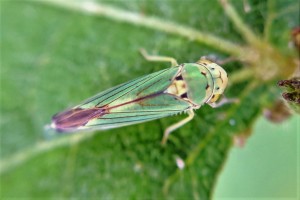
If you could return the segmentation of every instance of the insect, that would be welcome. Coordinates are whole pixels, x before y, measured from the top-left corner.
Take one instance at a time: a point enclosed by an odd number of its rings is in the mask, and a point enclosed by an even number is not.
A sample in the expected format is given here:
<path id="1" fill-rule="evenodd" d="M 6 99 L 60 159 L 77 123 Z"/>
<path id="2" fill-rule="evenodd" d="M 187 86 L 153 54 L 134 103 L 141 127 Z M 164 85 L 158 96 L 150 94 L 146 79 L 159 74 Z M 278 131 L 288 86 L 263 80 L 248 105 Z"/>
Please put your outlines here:
<path id="1" fill-rule="evenodd" d="M 148 121 L 178 114 L 184 112 L 188 113 L 188 117 L 170 126 L 166 129 L 161 144 L 165 144 L 170 133 L 193 119 L 195 109 L 199 109 L 205 103 L 214 107 L 218 99 L 223 93 L 227 85 L 228 79 L 227 74 L 224 69 L 215 63 L 205 59 L 201 59 L 195 63 L 184 63 L 179 65 L 175 59 L 170 57 L 156 56 L 149 56 L 145 50 L 141 50 L 144 57 L 150 61 L 160 61 L 171 62 L 171 67 L 151 74 L 140 77 L 104 91 L 76 106 L 66 110 L 53 116 L 51 127 L 59 132 L 75 132 L 81 130 L 95 130 L 116 128 Z"/>

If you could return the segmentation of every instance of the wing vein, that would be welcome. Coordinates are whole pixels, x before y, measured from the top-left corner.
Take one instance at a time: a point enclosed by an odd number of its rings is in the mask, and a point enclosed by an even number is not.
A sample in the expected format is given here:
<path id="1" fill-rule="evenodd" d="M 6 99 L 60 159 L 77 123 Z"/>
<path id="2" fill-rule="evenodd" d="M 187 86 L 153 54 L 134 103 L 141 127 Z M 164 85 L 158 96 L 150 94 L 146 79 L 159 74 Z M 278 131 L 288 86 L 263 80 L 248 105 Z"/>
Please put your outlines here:
<path id="1" fill-rule="evenodd" d="M 112 100 L 112 101 L 108 103 L 106 104 L 110 104 L 122 97 L 126 95 L 131 92 L 131 91 L 136 89 L 140 87 L 142 85 L 148 82 L 154 78 L 166 72 L 168 69 L 164 70 L 162 70 L 162 72 L 156 75 L 151 77 L 140 84 L 132 88 L 132 89 L 125 93 Z M 106 101 L 109 98 L 114 96 L 119 93 L 123 91 L 122 90 L 117 93 L 105 99 Z M 124 89 L 129 89 L 127 88 L 132 87 L 130 86 Z M 97 104 L 96 105 L 96 106 L 100 104 L 99 103 Z M 140 82 L 141 81 L 137 82 L 140 83 Z M 102 103 L 104 101 L 103 99 Z"/>

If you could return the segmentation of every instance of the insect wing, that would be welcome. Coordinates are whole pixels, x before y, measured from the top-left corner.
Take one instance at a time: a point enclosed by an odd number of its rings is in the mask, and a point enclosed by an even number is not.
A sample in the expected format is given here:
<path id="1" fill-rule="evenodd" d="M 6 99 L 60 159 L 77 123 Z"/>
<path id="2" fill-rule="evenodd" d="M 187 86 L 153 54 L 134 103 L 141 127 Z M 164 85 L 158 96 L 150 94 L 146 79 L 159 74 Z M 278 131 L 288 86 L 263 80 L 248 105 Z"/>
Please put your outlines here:
<path id="1" fill-rule="evenodd" d="M 164 93 L 160 93 L 157 95 L 152 96 L 154 97 L 149 97 L 139 101 L 125 105 L 117 107 L 113 109 L 108 113 L 99 118 L 96 118 L 88 122 L 85 127 L 93 127 L 97 126 L 101 129 L 105 129 L 124 126 L 143 122 L 161 118 L 177 114 L 190 108 L 190 104 L 189 103 L 171 95 Z"/>
<path id="2" fill-rule="evenodd" d="M 164 93 L 166 89 L 171 83 L 173 79 L 179 70 L 179 67 L 174 67 L 163 70 L 138 78 L 105 91 L 89 99 L 83 103 L 71 109 L 58 114 L 53 117 L 53 127 L 58 130 L 63 132 L 68 131 L 75 131 L 79 129 L 86 129 L 90 128 L 95 129 L 105 129 L 133 124 L 169 116 L 183 111 L 189 108 L 190 104 L 182 99 L 170 94 Z"/>
<path id="3" fill-rule="evenodd" d="M 186 102 L 172 95 L 167 94 L 162 92 L 171 84 L 172 79 L 177 73 L 180 68 L 176 67 L 159 71 L 134 80 L 116 87 L 106 92 L 91 102 L 88 101 L 89 104 L 93 103 L 101 107 L 108 107 L 108 112 L 102 116 L 89 121 L 84 127 L 97 127 L 100 129 L 105 129 L 139 123 L 168 116 L 173 115 L 187 109 L 190 105 Z"/>

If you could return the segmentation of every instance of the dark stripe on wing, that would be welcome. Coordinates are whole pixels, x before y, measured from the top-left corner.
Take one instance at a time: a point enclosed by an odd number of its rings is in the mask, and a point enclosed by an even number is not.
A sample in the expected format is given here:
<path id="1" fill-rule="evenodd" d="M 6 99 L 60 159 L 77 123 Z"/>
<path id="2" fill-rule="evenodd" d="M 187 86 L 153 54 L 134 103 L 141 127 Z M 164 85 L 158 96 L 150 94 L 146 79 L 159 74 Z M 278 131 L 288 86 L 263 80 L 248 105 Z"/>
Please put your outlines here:
<path id="1" fill-rule="evenodd" d="M 167 70 L 162 70 L 162 72 L 154 76 L 153 76 L 141 83 L 140 82 L 142 81 L 137 82 L 141 84 L 137 85 L 130 90 L 125 93 L 114 99 L 108 103 L 105 103 L 109 105 L 110 104 L 124 96 L 128 94 L 134 90 L 140 87 L 151 80 L 160 75 L 164 73 L 170 69 L 165 69 Z M 118 94 L 123 91 L 125 90 L 122 90 L 117 93 L 110 96 L 98 103 L 95 105 L 97 106 L 103 102 L 104 101 Z M 130 87 L 124 88 L 126 89 L 130 88 L 132 85 Z"/>
<path id="2" fill-rule="evenodd" d="M 116 91 L 117 90 L 125 84 L 120 84 L 122 85 L 116 86 L 116 87 L 111 89 L 107 89 L 107 90 L 87 100 L 83 103 L 82 104 L 82 105 L 91 103 L 92 101 L 96 101 L 95 100 L 100 98 L 101 97 L 105 97 L 105 96 L 113 91 Z M 132 80 L 126 83 L 127 84 L 128 84 L 133 83 L 134 86 L 135 83 L 132 82 L 134 82 L 138 80 L 138 78 L 133 80 Z"/>
<path id="3" fill-rule="evenodd" d="M 75 108 L 73 109 L 67 110 L 61 113 L 57 114 L 52 117 L 52 125 L 53 123 L 55 129 L 59 131 L 67 131 L 73 128 L 73 129 L 79 127 L 86 125 L 90 120 L 96 118 L 101 118 L 104 114 L 105 116 L 105 110 L 100 108 L 93 108 L 87 109 Z"/>
<path id="4" fill-rule="evenodd" d="M 116 128 L 118 125 L 122 126 L 139 123 L 139 122 L 143 122 L 158 119 L 169 116 L 175 115 L 182 112 L 182 111 L 190 109 L 190 107 L 185 108 L 187 109 L 181 110 L 161 110 L 156 112 L 150 113 L 145 112 L 140 114 L 138 113 L 141 111 L 134 112 L 136 113 L 130 112 L 117 112 L 115 113 L 113 112 L 105 114 L 103 117 L 99 117 L 98 119 L 93 120 L 97 120 L 90 124 L 87 124 L 87 127 L 93 127 L 98 126 L 104 128 L 102 129 L 111 128 L 110 126 L 116 125 Z M 116 114 L 117 116 L 114 115 Z"/>
<path id="5" fill-rule="evenodd" d="M 150 111 L 144 110 L 140 110 L 137 112 L 162 112 L 162 110 L 150 110 L 152 111 L 148 110 Z M 136 111 L 130 111 L 132 112 L 128 111 L 129 112 L 123 111 L 119 111 L 117 112 L 110 112 L 113 113 L 131 113 Z M 164 112 L 175 112 L 180 110 L 164 110 Z"/>

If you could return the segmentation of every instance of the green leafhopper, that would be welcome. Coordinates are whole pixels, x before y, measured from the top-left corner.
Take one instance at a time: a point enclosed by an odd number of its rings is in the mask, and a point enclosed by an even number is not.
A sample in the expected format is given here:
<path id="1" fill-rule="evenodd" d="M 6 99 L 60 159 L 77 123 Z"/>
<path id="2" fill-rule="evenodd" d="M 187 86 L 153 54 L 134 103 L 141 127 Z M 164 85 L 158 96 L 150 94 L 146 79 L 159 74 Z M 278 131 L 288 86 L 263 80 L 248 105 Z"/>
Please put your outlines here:
<path id="1" fill-rule="evenodd" d="M 143 49 L 142 53 L 147 60 L 154 61 L 167 61 L 172 63 L 171 67 L 151 74 L 140 77 L 104 91 L 74 107 L 66 110 L 53 116 L 51 127 L 59 132 L 73 132 L 81 130 L 95 130 L 116 128 L 148 121 L 174 115 L 183 112 L 188 113 L 188 117 L 169 127 L 165 130 L 162 142 L 164 144 L 171 132 L 193 119 L 194 115 L 194 109 L 199 109 L 202 105 L 206 103 L 213 106 L 225 89 L 227 85 L 228 79 L 227 74 L 224 69 L 215 63 L 205 59 L 201 59 L 195 63 L 185 63 L 178 65 L 174 58 L 157 56 L 149 56 Z"/>

